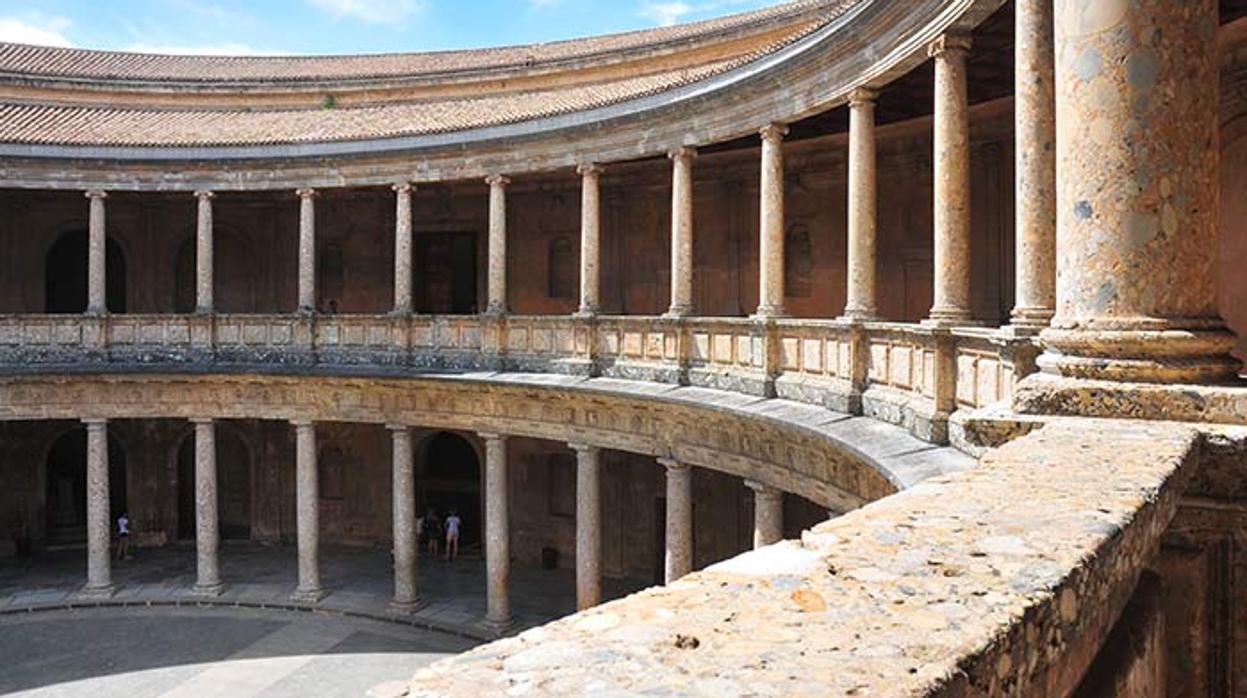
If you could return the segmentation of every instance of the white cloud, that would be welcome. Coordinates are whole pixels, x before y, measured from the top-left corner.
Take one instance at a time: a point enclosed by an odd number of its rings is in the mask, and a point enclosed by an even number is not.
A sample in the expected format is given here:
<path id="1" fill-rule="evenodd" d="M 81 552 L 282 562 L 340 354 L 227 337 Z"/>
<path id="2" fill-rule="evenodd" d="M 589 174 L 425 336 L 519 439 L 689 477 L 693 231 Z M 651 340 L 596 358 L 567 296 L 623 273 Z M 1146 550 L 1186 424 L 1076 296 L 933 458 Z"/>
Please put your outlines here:
<path id="1" fill-rule="evenodd" d="M 639 11 L 640 16 L 654 22 L 660 26 L 670 26 L 675 24 L 696 8 L 684 2 L 677 0 L 673 2 L 646 2 Z"/>
<path id="2" fill-rule="evenodd" d="M 337 18 L 348 17 L 370 23 L 384 23 L 399 24 L 424 8 L 424 0 L 307 0 L 313 5 Z"/>
<path id="3" fill-rule="evenodd" d="M 531 9 L 538 10 L 546 9 L 552 7 L 562 4 L 564 0 L 526 0 Z"/>
<path id="4" fill-rule="evenodd" d="M 125 47 L 125 51 L 144 53 L 174 55 L 226 56 L 264 56 L 283 55 L 284 52 L 264 49 L 256 49 L 245 44 L 226 42 L 227 43 L 196 45 L 161 44 L 135 43 Z"/>
<path id="5" fill-rule="evenodd" d="M 62 47 L 70 47 L 74 43 L 63 33 L 70 25 L 70 21 L 64 18 L 45 15 L 41 13 L 31 13 L 20 17 L 14 16 L 0 17 L 0 41 Z"/>

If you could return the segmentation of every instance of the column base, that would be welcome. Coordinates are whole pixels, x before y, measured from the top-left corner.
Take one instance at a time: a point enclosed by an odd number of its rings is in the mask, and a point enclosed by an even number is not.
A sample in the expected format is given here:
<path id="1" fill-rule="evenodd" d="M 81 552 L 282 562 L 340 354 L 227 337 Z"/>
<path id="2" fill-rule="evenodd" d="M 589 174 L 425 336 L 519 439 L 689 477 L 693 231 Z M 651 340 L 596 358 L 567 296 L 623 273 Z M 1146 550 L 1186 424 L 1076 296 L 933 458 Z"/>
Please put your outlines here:
<path id="1" fill-rule="evenodd" d="M 205 585 L 197 584 L 192 588 L 191 593 L 193 596 L 204 597 L 218 597 L 224 592 L 224 585 L 218 581 L 218 583 Z"/>
<path id="2" fill-rule="evenodd" d="M 416 600 L 406 601 L 392 600 L 389 605 L 389 610 L 393 613 L 401 615 L 411 615 L 422 608 L 427 604 L 421 599 L 414 599 Z"/>
<path id="3" fill-rule="evenodd" d="M 1045 374 L 1067 378 L 1141 383 L 1208 385 L 1236 383 L 1243 364 L 1230 354 L 1236 339 L 1219 320 L 1175 322 L 1145 321 L 1136 322 L 1103 323 L 1101 327 L 1048 328 L 1039 335 L 1046 351 L 1035 362 Z"/>
<path id="4" fill-rule="evenodd" d="M 853 324 L 856 323 L 877 322 L 881 319 L 877 312 L 873 311 L 852 311 L 846 310 L 845 313 L 835 319 L 841 322 Z"/>
<path id="5" fill-rule="evenodd" d="M 929 317 L 920 321 L 920 325 L 924 327 L 937 328 L 950 328 L 968 326 L 980 326 L 984 324 L 982 321 L 973 320 L 971 314 L 967 311 L 944 311 L 938 312 L 933 310 Z"/>
<path id="6" fill-rule="evenodd" d="M 672 305 L 662 316 L 663 318 L 674 319 L 678 319 L 688 317 L 693 314 L 693 309 L 691 305 Z"/>
<path id="7" fill-rule="evenodd" d="M 514 618 L 508 617 L 509 618 L 498 620 L 486 618 L 479 623 L 481 627 L 495 638 L 504 636 L 514 629 Z"/>
<path id="8" fill-rule="evenodd" d="M 117 589 L 115 584 L 110 584 L 105 586 L 85 586 L 77 595 L 79 599 L 91 601 L 107 600 L 114 596 Z"/>
<path id="9" fill-rule="evenodd" d="M 1055 314 L 1054 309 L 1037 307 L 1015 307 L 1011 314 L 1010 326 L 1038 331 L 1049 327 Z"/>
<path id="10" fill-rule="evenodd" d="M 785 310 L 782 306 L 759 306 L 753 315 L 749 318 L 756 321 L 764 321 L 782 319 L 787 317 Z"/>
<path id="11" fill-rule="evenodd" d="M 598 310 L 595 308 L 581 308 L 572 314 L 572 318 L 579 320 L 588 320 L 596 318 L 598 314 Z"/>
<path id="12" fill-rule="evenodd" d="M 298 602 L 313 604 L 317 603 L 326 597 L 328 593 L 324 588 L 316 588 L 314 589 L 296 589 L 290 596 L 291 600 Z"/>
<path id="13" fill-rule="evenodd" d="M 386 317 L 393 319 L 408 319 L 413 315 L 413 311 L 410 309 L 394 309 L 386 313 Z"/>

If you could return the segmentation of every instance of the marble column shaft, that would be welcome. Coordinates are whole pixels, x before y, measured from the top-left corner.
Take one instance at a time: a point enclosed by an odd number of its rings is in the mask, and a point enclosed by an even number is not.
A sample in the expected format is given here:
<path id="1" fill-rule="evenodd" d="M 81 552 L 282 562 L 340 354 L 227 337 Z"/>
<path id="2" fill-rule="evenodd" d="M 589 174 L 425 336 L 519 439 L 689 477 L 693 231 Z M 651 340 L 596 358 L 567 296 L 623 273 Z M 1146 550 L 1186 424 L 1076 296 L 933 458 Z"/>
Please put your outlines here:
<path id="1" fill-rule="evenodd" d="M 499 175 L 493 175 L 485 179 L 489 187 L 488 260 L 487 281 L 487 312 L 493 314 L 502 314 L 507 312 L 507 220 L 506 189 L 510 182 L 509 178 Z"/>
<path id="2" fill-rule="evenodd" d="M 870 320 L 877 318 L 876 280 L 877 248 L 876 238 L 877 220 L 876 148 L 875 139 L 875 102 L 878 92 L 863 88 L 852 91 L 849 102 L 850 114 L 848 165 L 848 208 L 847 300 L 844 317 L 857 320 Z"/>
<path id="3" fill-rule="evenodd" d="M 578 171 L 582 179 L 581 202 L 580 290 L 579 314 L 596 314 L 600 308 L 600 175 L 603 169 L 595 163 L 579 166 Z"/>
<path id="4" fill-rule="evenodd" d="M 666 467 L 666 523 L 665 580 L 668 584 L 691 572 L 693 568 L 693 514 L 692 491 L 692 469 L 688 466 L 672 459 L 659 459 L 659 463 Z"/>
<path id="5" fill-rule="evenodd" d="M 693 311 L 693 241 L 694 221 L 692 171 L 692 164 L 697 152 L 694 147 L 682 147 L 668 153 L 672 163 L 671 277 L 671 302 L 667 315 L 675 317 L 690 315 Z"/>
<path id="6" fill-rule="evenodd" d="M 783 539 L 783 492 L 773 487 L 754 481 L 747 480 L 746 484 L 754 493 L 754 525 L 753 544 L 755 549 L 776 543 Z"/>
<path id="7" fill-rule="evenodd" d="M 110 483 L 107 420 L 83 420 L 87 431 L 86 467 L 87 553 L 87 582 L 82 594 L 89 596 L 108 596 L 112 594 L 113 588 L 111 577 L 111 545 L 112 514 L 110 510 Z"/>
<path id="8" fill-rule="evenodd" d="M 102 314 L 107 312 L 106 285 L 106 211 L 105 200 L 108 194 L 103 191 L 88 191 L 85 195 L 89 201 L 87 285 L 88 293 L 86 312 L 92 314 Z"/>
<path id="9" fill-rule="evenodd" d="M 946 34 L 932 43 L 928 50 L 935 62 L 934 149 L 934 303 L 930 313 L 930 323 L 954 325 L 971 319 L 971 279 L 970 254 L 971 242 L 969 117 L 966 75 L 966 58 L 970 45 L 969 36 Z"/>
<path id="10" fill-rule="evenodd" d="M 200 313 L 211 313 L 214 309 L 214 238 L 213 201 L 215 194 L 210 191 L 196 191 L 195 195 L 197 202 L 196 250 L 196 311 Z"/>
<path id="11" fill-rule="evenodd" d="M 306 313 L 314 312 L 316 308 L 316 240 L 315 205 L 316 190 L 310 189 L 300 189 L 295 192 L 300 200 L 298 261 L 298 311 Z"/>
<path id="12" fill-rule="evenodd" d="M 218 513 L 218 489 L 215 423 L 210 419 L 194 420 L 195 488 L 197 576 L 195 592 L 209 596 L 219 594 L 222 588 L 219 570 L 219 553 L 220 543 Z"/>
<path id="13" fill-rule="evenodd" d="M 296 512 L 298 567 L 298 585 L 294 594 L 295 598 L 310 601 L 319 600 L 324 594 L 320 578 L 319 555 L 319 493 L 316 432 L 314 423 L 307 421 L 294 421 L 296 444 Z"/>
<path id="14" fill-rule="evenodd" d="M 396 209 L 394 267 L 394 302 L 393 313 L 398 314 L 409 314 L 412 310 L 412 194 L 415 187 L 409 183 L 396 183 L 392 187 L 396 194 Z"/>
<path id="15" fill-rule="evenodd" d="M 1240 365 L 1228 355 L 1234 341 L 1218 314 L 1216 302 L 1219 200 L 1217 2 L 1212 0 L 1181 2 L 1096 2 L 1057 0 L 1055 7 L 1057 150 L 1057 310 L 1050 327 L 1041 336 L 1048 353 L 1039 359 L 1043 370 L 1067 377 L 1166 383 L 1213 383 L 1231 379 Z"/>
<path id="16" fill-rule="evenodd" d="M 1046 327 L 1054 314 L 1056 273 L 1056 170 L 1053 25 L 1052 0 L 1017 0 L 1015 7 L 1015 277 L 1015 303 L 1011 322 L 1016 327 L 1033 329 Z"/>
<path id="17" fill-rule="evenodd" d="M 510 623 L 511 617 L 508 592 L 510 568 L 509 524 L 506 437 L 494 434 L 480 434 L 485 442 L 486 459 L 485 480 L 486 498 L 485 545 L 487 576 L 487 606 L 486 623 L 495 627 L 504 627 Z"/>
<path id="18" fill-rule="evenodd" d="M 773 123 L 761 128 L 760 231 L 759 285 L 759 305 L 755 315 L 763 318 L 784 316 L 784 280 L 785 270 L 784 247 L 785 237 L 783 139 L 788 132 L 788 126 Z"/>
<path id="19" fill-rule="evenodd" d="M 602 549 L 601 534 L 600 449 L 592 446 L 572 444 L 577 456 L 576 521 L 576 586 L 578 611 L 598 605 L 601 600 L 601 565 Z"/>
<path id="20" fill-rule="evenodd" d="M 406 612 L 415 608 L 418 597 L 417 584 L 417 542 L 415 527 L 416 516 L 413 439 L 411 427 L 402 425 L 390 425 L 392 440 L 392 497 L 393 519 L 394 595 L 392 607 Z"/>

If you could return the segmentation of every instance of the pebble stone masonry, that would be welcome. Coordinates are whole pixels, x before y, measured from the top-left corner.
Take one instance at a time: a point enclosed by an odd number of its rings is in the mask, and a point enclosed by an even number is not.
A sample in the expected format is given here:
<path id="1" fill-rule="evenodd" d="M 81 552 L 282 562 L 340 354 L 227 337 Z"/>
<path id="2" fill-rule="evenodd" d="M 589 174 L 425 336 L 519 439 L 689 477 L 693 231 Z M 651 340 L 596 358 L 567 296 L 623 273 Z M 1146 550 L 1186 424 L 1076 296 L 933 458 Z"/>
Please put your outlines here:
<path id="1" fill-rule="evenodd" d="M 217 603 L 245 585 L 221 573 L 230 421 L 277 423 L 282 474 L 298 561 L 291 606 L 324 609 L 338 582 L 320 566 L 336 522 L 324 447 L 338 428 L 375 431 L 385 463 L 376 547 L 393 553 L 388 618 L 408 621 L 430 603 L 417 585 L 417 504 L 427 432 L 447 431 L 478 447 L 485 614 L 470 621 L 477 634 L 503 638 L 418 672 L 406 695 L 837 695 L 1046 696 L 1247 695 L 1247 393 L 1217 301 L 1219 237 L 1242 226 L 1220 218 L 1221 175 L 1244 164 L 1220 161 L 1220 140 L 1247 116 L 1246 73 L 1247 9 L 1211 0 L 977 0 L 804 0 L 704 23 L 531 47 L 385 56 L 229 59 L 141 56 L 0 44 L 0 179 L 33 202 L 0 190 L 2 238 L 60 189 L 71 193 L 86 248 L 83 306 L 67 314 L 0 313 L 0 423 L 74 420 L 85 427 L 86 582 L 76 603 L 125 603 L 112 575 L 109 442 L 136 420 L 176 420 L 193 438 L 195 603 Z M 182 216 L 142 214 L 188 233 L 186 314 L 110 309 L 109 248 L 134 225 L 133 200 L 160 192 Z M 235 312 L 230 227 L 242 209 L 282 240 L 291 272 L 264 280 L 281 310 Z M 575 580 L 575 614 L 529 631 L 511 569 L 558 545 Z M 429 313 L 429 235 L 456 235 L 462 227 L 474 249 L 472 314 Z M 662 584 L 604 604 L 604 581 L 620 563 L 619 526 L 632 527 Z M 351 246 L 378 219 L 368 268 L 334 269 L 326 245 Z M 707 566 L 703 541 L 733 537 L 743 554 Z M 1001 46 L 1012 47 L 1011 97 L 970 98 L 999 87 Z M 792 504 L 809 504 L 824 521 L 801 533 Z M 326 285 L 372 285 L 339 308 Z M 650 468 L 620 479 L 619 454 Z M 1242 279 L 1220 279 L 1233 298 L 1247 297 Z M 913 69 L 931 63 L 930 99 Z M 342 221 L 381 200 L 376 219 Z M 160 277 L 158 286 L 181 284 L 181 269 Z M 644 507 L 620 517 L 617 500 Z"/>

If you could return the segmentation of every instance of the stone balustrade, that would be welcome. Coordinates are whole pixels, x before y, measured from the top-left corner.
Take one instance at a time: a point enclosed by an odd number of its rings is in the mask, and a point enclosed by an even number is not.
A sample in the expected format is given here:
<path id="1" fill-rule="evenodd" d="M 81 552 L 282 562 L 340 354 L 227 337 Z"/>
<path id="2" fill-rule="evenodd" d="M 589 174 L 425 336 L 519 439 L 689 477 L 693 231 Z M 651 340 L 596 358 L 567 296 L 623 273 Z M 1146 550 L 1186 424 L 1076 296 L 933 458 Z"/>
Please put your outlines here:
<path id="1" fill-rule="evenodd" d="M 946 442 L 948 417 L 958 409 L 977 409 L 1010 397 L 1015 383 L 1034 370 L 1035 341 L 988 329 L 945 329 L 923 325 L 833 320 L 755 320 L 740 318 L 614 316 L 223 315 L 113 315 L 94 317 L 59 315 L 0 315 L 0 363 L 6 371 L 174 369 L 272 372 L 312 370 L 389 374 L 430 371 L 495 370 L 597 376 L 714 388 L 760 397 L 779 397 L 865 415 L 899 425 L 928 442 Z"/>

